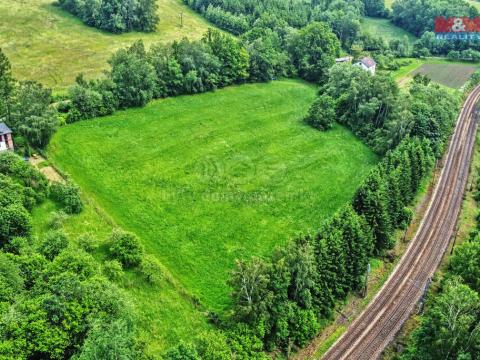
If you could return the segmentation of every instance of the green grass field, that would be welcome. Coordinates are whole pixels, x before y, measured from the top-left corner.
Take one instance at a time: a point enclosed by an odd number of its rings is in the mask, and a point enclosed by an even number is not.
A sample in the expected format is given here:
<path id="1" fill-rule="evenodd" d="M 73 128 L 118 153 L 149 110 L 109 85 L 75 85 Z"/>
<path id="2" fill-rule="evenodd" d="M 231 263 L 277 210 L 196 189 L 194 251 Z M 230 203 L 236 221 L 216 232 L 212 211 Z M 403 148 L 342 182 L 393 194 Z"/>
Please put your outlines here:
<path id="1" fill-rule="evenodd" d="M 428 77 L 433 81 L 452 88 L 457 89 L 463 86 L 474 72 L 478 69 L 479 66 L 462 64 L 424 64 L 411 73 L 413 75 L 420 74 L 429 76 Z"/>
<path id="2" fill-rule="evenodd" d="M 378 37 L 379 36 L 383 37 L 387 42 L 393 39 L 403 40 L 406 35 L 408 39 L 411 46 L 417 39 L 414 35 L 406 31 L 401 28 L 396 26 L 388 19 L 377 18 L 367 17 L 362 18 L 361 26 L 362 30 L 371 34 Z"/>
<path id="3" fill-rule="evenodd" d="M 461 88 L 475 71 L 480 69 L 480 65 L 467 62 L 455 61 L 451 61 L 439 58 L 429 58 L 425 59 L 410 59 L 411 63 L 393 72 L 393 75 L 396 81 L 402 86 L 406 85 L 416 73 L 428 75 L 432 81 L 451 88 L 456 89 Z"/>
<path id="4" fill-rule="evenodd" d="M 159 259 L 188 292 L 198 297 L 206 308 L 221 311 L 229 306 L 229 290 L 226 282 L 237 258 L 247 258 L 253 255 L 267 256 L 275 246 L 284 244 L 290 237 L 317 229 L 322 221 L 350 199 L 359 183 L 377 161 L 376 156 L 351 133 L 339 125 L 324 134 L 304 125 L 301 120 L 315 96 L 316 88 L 301 81 L 287 80 L 272 83 L 238 86 L 200 95 L 171 98 L 153 102 L 145 108 L 118 112 L 113 116 L 78 123 L 61 128 L 54 137 L 48 150 L 50 160 L 73 177 L 83 190 L 109 214 L 118 225 L 139 235 L 149 252 Z"/>
<path id="5" fill-rule="evenodd" d="M 37 80 L 57 90 L 64 88 L 72 84 L 77 74 L 83 72 L 88 77 L 98 76 L 104 70 L 108 68 L 107 60 L 116 49 L 128 46 L 138 39 L 143 39 L 147 45 L 153 42 L 169 42 L 186 36 L 190 38 L 200 38 L 210 25 L 201 17 L 185 6 L 181 0 L 158 0 L 160 21 L 157 31 L 153 33 L 132 33 L 117 35 L 101 31 L 83 24 L 80 20 L 59 8 L 52 5 L 54 0 L 24 0 L 20 1 L 0 0 L 0 46 L 8 55 L 13 66 L 15 76 L 21 79 Z M 181 29 L 179 13 L 184 12 L 184 25 Z"/>

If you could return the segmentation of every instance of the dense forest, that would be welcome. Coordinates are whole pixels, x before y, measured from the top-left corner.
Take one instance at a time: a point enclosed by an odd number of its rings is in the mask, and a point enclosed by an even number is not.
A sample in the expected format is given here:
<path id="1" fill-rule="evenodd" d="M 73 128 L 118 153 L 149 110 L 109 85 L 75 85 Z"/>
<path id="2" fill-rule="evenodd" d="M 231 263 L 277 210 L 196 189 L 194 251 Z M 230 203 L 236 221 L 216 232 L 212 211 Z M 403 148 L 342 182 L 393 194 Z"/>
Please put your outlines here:
<path id="1" fill-rule="evenodd" d="M 59 6 L 63 9 L 73 14 L 78 17 L 86 24 L 97 28 L 103 30 L 115 33 L 120 33 L 133 31 L 152 32 L 156 30 L 157 23 L 159 22 L 158 7 L 156 0 L 131 0 L 127 1 L 119 0 L 103 0 L 93 1 L 71 0 L 59 0 Z"/>
<path id="2" fill-rule="evenodd" d="M 427 31 L 433 31 L 435 17 L 440 16 L 450 17 L 455 16 L 464 16 L 471 17 L 478 16 L 478 10 L 466 1 L 462 0 L 428 0 L 420 2 L 413 0 L 395 0 L 392 6 L 392 19 L 394 23 L 417 36 L 421 36 Z"/>

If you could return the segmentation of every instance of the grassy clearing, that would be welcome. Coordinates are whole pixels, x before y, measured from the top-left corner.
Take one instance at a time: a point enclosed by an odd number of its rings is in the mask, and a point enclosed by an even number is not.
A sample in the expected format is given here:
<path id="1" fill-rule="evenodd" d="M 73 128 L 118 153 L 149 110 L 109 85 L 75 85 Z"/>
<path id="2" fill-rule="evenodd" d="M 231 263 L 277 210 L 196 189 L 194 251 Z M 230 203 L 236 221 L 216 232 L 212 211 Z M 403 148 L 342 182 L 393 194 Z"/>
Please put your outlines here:
<path id="1" fill-rule="evenodd" d="M 283 244 L 298 233 L 316 230 L 322 220 L 350 199 L 361 180 L 377 161 L 377 157 L 347 130 L 339 126 L 325 133 L 319 132 L 303 124 L 301 120 L 315 96 L 316 88 L 301 81 L 286 80 L 276 82 L 227 88 L 213 93 L 167 99 L 153 102 L 145 108 L 119 112 L 113 116 L 79 123 L 62 128 L 55 136 L 48 151 L 51 160 L 64 171 L 70 173 L 79 185 L 122 227 L 139 234 L 149 252 L 158 257 L 188 291 L 199 297 L 203 305 L 220 312 L 229 305 L 227 280 L 237 258 L 269 255 L 275 246 Z"/>
<path id="2" fill-rule="evenodd" d="M 408 65 L 400 67 L 399 69 L 392 72 L 392 74 L 394 78 L 397 82 L 401 82 L 402 81 L 410 75 L 412 71 L 413 71 L 423 64 L 425 60 L 420 59 L 416 58 L 409 58 L 410 63 Z"/>
<path id="3" fill-rule="evenodd" d="M 210 25 L 206 21 L 183 4 L 181 0 L 158 0 L 160 20 L 157 31 L 153 33 L 131 33 L 119 35 L 110 34 L 85 25 L 75 17 L 53 5 L 53 0 L 27 0 L 18 1 L 0 0 L 0 45 L 9 57 L 13 65 L 14 75 L 21 79 L 30 79 L 39 81 L 55 89 L 62 89 L 72 84 L 77 74 L 83 72 L 88 77 L 96 77 L 108 68 L 106 61 L 115 50 L 126 46 L 141 38 L 148 44 L 155 42 L 169 42 L 187 36 L 191 38 L 200 38 Z M 180 28 L 179 13 L 184 12 L 184 27 Z"/>
<path id="4" fill-rule="evenodd" d="M 414 35 L 408 32 L 401 28 L 396 26 L 388 19 L 377 18 L 367 17 L 362 18 L 361 26 L 362 30 L 371 34 L 375 36 L 380 36 L 384 38 L 387 42 L 393 39 L 403 40 L 406 35 L 408 39 L 411 46 L 417 39 Z"/>

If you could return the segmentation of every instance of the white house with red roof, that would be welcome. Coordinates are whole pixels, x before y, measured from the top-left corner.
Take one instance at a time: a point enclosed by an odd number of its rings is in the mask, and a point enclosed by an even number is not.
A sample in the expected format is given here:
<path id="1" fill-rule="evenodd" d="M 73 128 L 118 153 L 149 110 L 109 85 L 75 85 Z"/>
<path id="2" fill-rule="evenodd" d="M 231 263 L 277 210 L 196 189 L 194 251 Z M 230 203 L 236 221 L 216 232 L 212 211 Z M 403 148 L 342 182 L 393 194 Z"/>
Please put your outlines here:
<path id="1" fill-rule="evenodd" d="M 368 57 L 365 57 L 356 63 L 355 62 L 355 66 L 359 66 L 360 67 L 366 71 L 370 72 L 373 75 L 375 75 L 376 67 L 376 63 L 372 58 Z"/>

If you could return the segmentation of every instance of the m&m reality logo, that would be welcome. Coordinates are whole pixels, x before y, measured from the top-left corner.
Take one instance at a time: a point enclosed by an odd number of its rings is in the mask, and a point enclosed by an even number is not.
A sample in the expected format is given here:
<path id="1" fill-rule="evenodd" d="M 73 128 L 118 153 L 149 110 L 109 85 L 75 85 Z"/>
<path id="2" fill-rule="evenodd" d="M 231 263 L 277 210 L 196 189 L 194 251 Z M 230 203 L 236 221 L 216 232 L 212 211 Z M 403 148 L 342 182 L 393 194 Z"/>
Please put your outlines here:
<path id="1" fill-rule="evenodd" d="M 446 40 L 480 40 L 480 17 L 471 18 L 467 17 L 452 17 L 448 18 L 444 17 L 435 17 L 435 26 L 434 30 L 437 39 Z"/>

